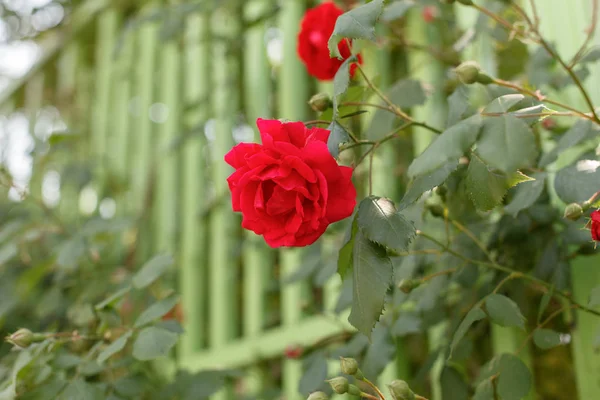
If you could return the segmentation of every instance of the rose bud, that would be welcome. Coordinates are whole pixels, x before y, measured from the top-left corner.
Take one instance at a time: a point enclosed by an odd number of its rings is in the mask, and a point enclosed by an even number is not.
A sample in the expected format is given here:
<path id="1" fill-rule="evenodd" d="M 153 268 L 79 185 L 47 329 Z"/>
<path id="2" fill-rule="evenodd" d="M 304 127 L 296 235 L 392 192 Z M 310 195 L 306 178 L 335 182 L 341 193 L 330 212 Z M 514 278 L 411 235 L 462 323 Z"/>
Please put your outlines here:
<path id="1" fill-rule="evenodd" d="M 316 392 L 311 393 L 307 399 L 308 400 L 328 400 L 328 396 L 323 392 L 320 391 Z"/>
<path id="2" fill-rule="evenodd" d="M 328 95 L 324 93 L 320 93 L 311 97 L 308 103 L 313 110 L 317 112 L 321 112 L 325 111 L 331 107 L 333 103 Z"/>
<path id="3" fill-rule="evenodd" d="M 335 393 L 342 394 L 344 394 L 348 392 L 349 388 L 349 383 L 347 378 L 343 377 L 340 376 L 329 380 L 327 381 L 330 385 L 332 389 Z"/>
<path id="4" fill-rule="evenodd" d="M 303 352 L 301 347 L 297 346 L 287 346 L 284 352 L 286 358 L 291 359 L 297 359 L 301 357 Z"/>
<path id="5" fill-rule="evenodd" d="M 478 82 L 478 75 L 480 72 L 480 66 L 476 62 L 472 61 L 467 61 L 462 63 L 458 66 L 455 69 L 456 76 L 460 79 L 459 80 L 465 84 L 472 84 Z"/>
<path id="6" fill-rule="evenodd" d="M 405 381 L 401 380 L 393 380 L 388 386 L 393 399 L 396 400 L 415 400 L 415 395 L 412 391 L 409 386 Z"/>
<path id="7" fill-rule="evenodd" d="M 564 212 L 564 218 L 574 221 L 578 220 L 583 214 L 584 212 L 582 206 L 577 203 L 572 203 L 568 205 L 567 205 Z"/>

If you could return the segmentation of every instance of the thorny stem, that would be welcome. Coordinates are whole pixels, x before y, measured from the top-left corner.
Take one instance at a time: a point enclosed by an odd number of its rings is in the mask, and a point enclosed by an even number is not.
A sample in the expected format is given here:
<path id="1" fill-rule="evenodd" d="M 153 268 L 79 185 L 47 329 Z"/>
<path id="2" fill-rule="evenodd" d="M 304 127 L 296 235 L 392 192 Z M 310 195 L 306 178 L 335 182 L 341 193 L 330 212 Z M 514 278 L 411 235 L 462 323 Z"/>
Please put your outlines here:
<path id="1" fill-rule="evenodd" d="M 360 395 L 363 398 L 365 398 L 373 400 L 380 400 L 380 398 L 364 392 L 361 392 Z"/>
<path id="2" fill-rule="evenodd" d="M 385 397 L 378 387 L 369 380 L 367 378 L 363 378 L 363 381 L 373 389 L 378 395 L 381 400 L 385 400 Z"/>
<path id="3" fill-rule="evenodd" d="M 434 237 L 419 230 L 418 229 L 417 235 L 424 237 L 437 245 L 448 253 L 469 263 L 471 263 L 497 270 L 508 274 L 512 274 L 516 272 L 510 268 L 501 265 L 494 262 L 489 262 L 470 259 L 453 250 L 438 240 Z M 600 312 L 583 305 L 575 301 L 568 293 L 561 291 L 554 291 L 553 293 L 569 301 L 575 308 L 600 317 Z M 552 285 L 540 279 L 530 275 L 522 273 L 519 278 L 524 279 L 544 287 L 547 289 L 551 289 Z"/>
<path id="4" fill-rule="evenodd" d="M 436 277 L 446 275 L 452 274 L 458 270 L 458 268 L 451 268 L 446 270 L 438 271 L 438 272 L 427 275 L 419 279 L 422 283 L 424 283 Z"/>
<path id="5" fill-rule="evenodd" d="M 468 229 L 463 225 L 457 221 L 452 219 L 450 221 L 455 227 L 461 231 L 466 235 L 476 244 L 478 248 L 482 250 L 482 251 L 490 261 L 494 261 L 486 246 Z"/>
<path id="6" fill-rule="evenodd" d="M 354 166 L 360 165 L 365 158 L 378 147 L 385 142 L 392 139 L 398 135 L 398 133 L 405 129 L 414 124 L 414 122 L 407 122 L 390 133 L 378 141 L 362 141 L 356 145 L 366 144 L 370 144 L 372 147 L 365 152 L 359 159 Z M 341 151 L 355 146 L 347 146 L 339 150 Z"/>
<path id="7" fill-rule="evenodd" d="M 546 112 L 538 113 L 520 114 L 516 114 L 508 112 L 502 113 L 490 113 L 482 112 L 481 115 L 484 116 L 491 116 L 496 117 L 506 115 L 511 115 L 517 118 L 545 117 L 551 117 L 549 116 L 560 117 L 576 117 L 577 115 L 572 112 Z"/>
<path id="8" fill-rule="evenodd" d="M 519 272 L 514 272 L 510 274 L 501 281 L 498 284 L 493 291 L 494 294 L 497 293 L 504 284 L 513 279 L 515 279 L 521 277 L 523 274 Z"/>
<path id="9" fill-rule="evenodd" d="M 577 52 L 569 64 L 569 67 L 572 68 L 579 62 L 588 46 L 590 42 L 593 38 L 596 30 L 599 4 L 599 0 L 592 0 L 592 8 L 591 23 L 589 28 L 587 28 L 587 34 L 586 38 Z"/>

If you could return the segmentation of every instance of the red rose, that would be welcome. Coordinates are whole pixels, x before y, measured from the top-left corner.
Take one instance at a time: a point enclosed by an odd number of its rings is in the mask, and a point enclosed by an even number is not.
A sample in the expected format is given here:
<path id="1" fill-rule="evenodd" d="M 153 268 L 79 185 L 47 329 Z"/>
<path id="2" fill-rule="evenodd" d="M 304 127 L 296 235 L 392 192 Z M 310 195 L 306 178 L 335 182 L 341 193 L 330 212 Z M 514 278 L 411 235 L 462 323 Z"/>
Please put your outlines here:
<path id="1" fill-rule="evenodd" d="M 257 123 L 263 144 L 241 143 L 225 155 L 225 161 L 237 170 L 227 179 L 232 195 L 233 210 L 243 213 L 242 227 L 263 236 L 268 245 L 272 247 L 291 246 L 307 246 L 316 241 L 324 232 L 329 224 L 350 216 L 356 204 L 356 191 L 351 180 L 352 168 L 338 165 L 327 149 L 328 130 L 319 128 L 307 129 L 302 122 L 283 123 L 277 120 L 258 119 Z"/>
<path id="2" fill-rule="evenodd" d="M 300 58 L 305 65 L 309 74 L 320 80 L 325 81 L 332 80 L 345 59 L 351 56 L 350 44 L 352 42 L 348 39 L 341 40 L 338 46 L 339 51 L 344 60 L 340 60 L 336 58 L 331 58 L 328 46 L 328 41 L 333 32 L 337 18 L 343 14 L 343 10 L 338 7 L 332 2 L 325 2 L 311 9 L 307 10 L 301 22 L 301 28 L 298 37 L 297 51 Z M 356 64 L 350 65 L 350 73 L 352 77 L 356 69 Z M 357 54 L 358 62 L 362 62 L 361 56 Z"/>
<path id="3" fill-rule="evenodd" d="M 596 241 L 600 241 L 600 210 L 596 210 L 591 213 L 591 235 L 593 240 Z"/>

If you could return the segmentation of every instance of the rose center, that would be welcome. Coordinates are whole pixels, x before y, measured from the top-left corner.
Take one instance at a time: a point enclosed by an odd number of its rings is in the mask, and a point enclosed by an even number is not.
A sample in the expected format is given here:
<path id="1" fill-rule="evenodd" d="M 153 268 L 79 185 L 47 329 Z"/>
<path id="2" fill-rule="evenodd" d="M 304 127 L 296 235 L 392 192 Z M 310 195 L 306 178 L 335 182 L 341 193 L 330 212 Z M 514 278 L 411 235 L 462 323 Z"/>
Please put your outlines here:
<path id="1" fill-rule="evenodd" d="M 309 40 L 313 45 L 318 46 L 322 43 L 323 39 L 323 36 L 321 32 L 317 31 L 312 31 L 309 36 Z"/>

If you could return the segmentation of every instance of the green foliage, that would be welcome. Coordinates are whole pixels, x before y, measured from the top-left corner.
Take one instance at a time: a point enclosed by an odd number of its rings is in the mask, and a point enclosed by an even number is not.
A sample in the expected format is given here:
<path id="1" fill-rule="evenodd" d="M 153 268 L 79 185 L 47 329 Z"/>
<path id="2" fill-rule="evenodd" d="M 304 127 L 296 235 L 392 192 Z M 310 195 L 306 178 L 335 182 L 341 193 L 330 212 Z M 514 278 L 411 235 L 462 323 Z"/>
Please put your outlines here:
<path id="1" fill-rule="evenodd" d="M 338 47 L 338 43 L 342 38 L 361 39 L 366 39 L 375 41 L 375 24 L 383 10 L 384 0 L 375 0 L 358 7 L 338 17 L 332 35 L 329 40 L 328 45 L 331 56 L 341 58 Z"/>
<path id="2" fill-rule="evenodd" d="M 525 317 L 522 314 L 517 304 L 512 300 L 505 296 L 497 294 L 491 294 L 486 298 L 485 303 L 487 313 L 490 317 L 491 320 L 499 325 L 507 327 L 515 326 L 524 330 Z"/>

